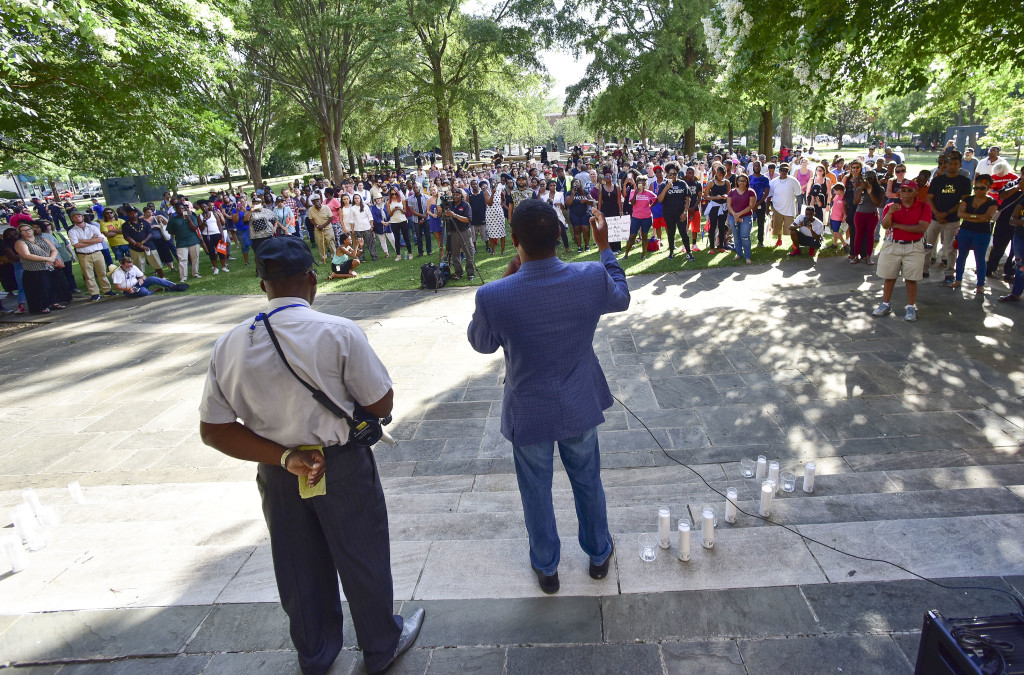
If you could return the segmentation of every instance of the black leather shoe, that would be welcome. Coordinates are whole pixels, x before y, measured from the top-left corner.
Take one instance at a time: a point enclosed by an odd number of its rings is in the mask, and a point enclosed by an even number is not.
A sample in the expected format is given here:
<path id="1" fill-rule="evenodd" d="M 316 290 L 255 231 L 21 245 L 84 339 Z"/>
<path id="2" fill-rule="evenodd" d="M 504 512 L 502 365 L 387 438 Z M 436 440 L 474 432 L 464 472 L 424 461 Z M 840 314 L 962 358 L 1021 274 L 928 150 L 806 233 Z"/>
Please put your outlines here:
<path id="1" fill-rule="evenodd" d="M 598 580 L 602 579 L 606 577 L 610 566 L 611 559 L 614 554 L 614 546 L 612 543 L 612 549 L 605 561 L 605 562 L 600 565 L 590 564 L 589 569 L 589 573 L 592 578 Z"/>
<path id="2" fill-rule="evenodd" d="M 403 629 L 401 634 L 394 654 L 391 658 L 381 669 L 370 671 L 370 675 L 379 675 L 388 672 L 400 656 L 411 647 L 417 638 L 422 626 L 425 610 L 421 608 L 413 613 L 410 617 L 404 618 Z"/>
<path id="3" fill-rule="evenodd" d="M 547 594 L 553 594 L 558 592 L 560 585 L 557 571 L 553 574 L 549 576 L 540 571 L 533 567 L 533 569 L 538 579 L 541 590 Z"/>

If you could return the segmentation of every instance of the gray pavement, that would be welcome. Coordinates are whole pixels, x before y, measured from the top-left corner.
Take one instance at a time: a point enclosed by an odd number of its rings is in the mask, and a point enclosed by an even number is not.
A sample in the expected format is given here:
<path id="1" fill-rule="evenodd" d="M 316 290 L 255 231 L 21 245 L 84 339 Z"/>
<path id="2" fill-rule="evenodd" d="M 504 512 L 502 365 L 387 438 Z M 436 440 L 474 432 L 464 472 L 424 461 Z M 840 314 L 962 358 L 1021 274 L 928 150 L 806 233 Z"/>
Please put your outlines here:
<path id="1" fill-rule="evenodd" d="M 423 634 L 394 672 L 429 673 L 643 673 L 912 672 L 923 612 L 934 607 L 950 616 L 1008 613 L 1011 603 L 992 591 L 945 591 L 887 565 L 852 559 L 742 513 L 732 526 L 719 519 L 714 549 L 701 549 L 697 528 L 690 562 L 676 561 L 674 546 L 649 564 L 638 558 L 637 534 L 655 530 L 658 506 L 698 524 L 701 505 L 725 503 L 705 485 L 738 488 L 740 508 L 755 514 L 759 487 L 739 474 L 738 460 L 764 454 L 799 474 L 808 459 L 817 461 L 816 490 L 777 496 L 771 518 L 829 546 L 893 562 L 946 583 L 1022 590 L 1024 506 L 1024 373 L 1018 364 L 1024 308 L 922 283 L 917 324 L 902 321 L 903 289 L 897 289 L 893 317 L 871 318 L 880 285 L 865 266 L 828 261 L 631 278 L 632 308 L 604 319 L 594 342 L 614 394 L 636 415 L 616 403 L 599 433 L 616 558 L 608 579 L 593 581 L 575 538 L 576 523 L 569 481 L 556 471 L 553 501 L 563 542 L 562 589 L 555 598 L 541 595 L 531 571 L 509 443 L 499 435 L 502 358 L 473 353 L 464 337 L 473 305 L 473 290 L 327 295 L 316 306 L 358 321 L 394 376 L 396 446 L 376 449 L 389 507 L 396 607 L 428 609 Z M 0 526 L 30 486 L 59 516 L 61 525 L 44 531 L 50 545 L 28 555 L 29 567 L 16 575 L 0 559 L 0 663 L 30 673 L 290 673 L 298 670 L 277 596 L 252 466 L 221 455 L 199 442 L 197 409 L 210 346 L 226 329 L 263 309 L 259 297 L 160 297 L 76 305 L 39 326 L 0 340 L 7 375 L 0 389 Z M 351 626 L 345 626 L 346 647 L 332 672 L 363 672 Z M 65 486 L 81 483 L 87 503 L 75 504 Z"/>

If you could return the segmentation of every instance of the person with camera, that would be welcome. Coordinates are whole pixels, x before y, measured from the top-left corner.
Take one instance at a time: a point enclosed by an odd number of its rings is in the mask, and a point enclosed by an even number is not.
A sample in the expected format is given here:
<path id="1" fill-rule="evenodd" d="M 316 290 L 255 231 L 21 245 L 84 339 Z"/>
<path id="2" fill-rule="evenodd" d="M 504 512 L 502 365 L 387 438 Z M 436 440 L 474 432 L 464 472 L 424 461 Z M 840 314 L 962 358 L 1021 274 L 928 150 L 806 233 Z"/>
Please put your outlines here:
<path id="1" fill-rule="evenodd" d="M 311 250 L 297 237 L 270 238 L 255 249 L 257 267 L 269 309 L 224 334 L 213 347 L 200 412 L 201 441 L 230 457 L 257 462 L 257 482 L 268 527 L 277 585 L 303 674 L 327 674 L 343 645 L 343 618 L 338 587 L 339 575 L 368 673 L 385 673 L 414 642 L 424 621 L 422 608 L 405 617 L 394 615 L 387 508 L 369 441 L 350 424 L 353 418 L 365 419 L 364 410 L 379 430 L 379 418 L 390 416 L 394 396 L 391 378 L 363 332 L 353 321 L 311 309 L 318 287 Z M 276 405 L 266 406 L 266 383 L 273 382 L 278 394 Z M 320 389 L 312 402 L 309 388 Z"/>
<path id="2" fill-rule="evenodd" d="M 442 215 L 448 219 L 449 251 L 455 279 L 460 279 L 463 273 L 460 253 L 464 253 L 466 257 L 466 269 L 469 281 L 474 279 L 474 253 L 473 240 L 470 230 L 472 219 L 472 209 L 465 199 L 461 189 L 457 189 L 452 192 L 450 199 L 442 192 L 441 203 Z"/>
<path id="3" fill-rule="evenodd" d="M 511 223 L 512 241 L 518 253 L 509 264 L 503 278 L 477 289 L 475 310 L 466 334 L 474 350 L 490 355 L 502 347 L 506 366 L 501 432 L 511 443 L 529 541 L 529 559 L 542 591 L 550 595 L 559 591 L 560 544 L 552 501 L 553 460 L 555 444 L 572 485 L 579 523 L 579 543 L 589 558 L 589 575 L 596 580 L 607 577 L 613 546 L 608 526 L 605 496 L 600 474 L 601 460 L 597 428 L 604 420 L 603 411 L 614 403 L 592 343 L 601 315 L 628 309 L 631 298 L 624 273 L 609 246 L 605 218 L 596 208 L 591 208 L 591 225 L 602 262 L 567 263 L 556 256 L 560 225 L 552 204 L 538 200 L 526 200 L 514 210 Z M 567 314 L 564 310 L 567 300 L 574 309 Z"/>

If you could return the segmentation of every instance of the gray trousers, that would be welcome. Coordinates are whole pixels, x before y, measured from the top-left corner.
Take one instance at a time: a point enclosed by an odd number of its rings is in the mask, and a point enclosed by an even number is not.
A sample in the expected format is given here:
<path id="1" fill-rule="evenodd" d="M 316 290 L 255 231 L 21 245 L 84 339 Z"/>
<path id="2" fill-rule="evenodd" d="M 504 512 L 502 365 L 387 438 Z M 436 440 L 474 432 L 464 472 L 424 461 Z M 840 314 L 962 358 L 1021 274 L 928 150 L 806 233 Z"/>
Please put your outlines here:
<path id="1" fill-rule="evenodd" d="M 466 266 L 468 274 L 473 275 L 475 270 L 474 259 L 473 230 L 468 227 L 464 230 L 460 230 L 456 227 L 449 228 L 451 243 L 451 263 L 456 276 L 462 276 L 463 270 L 460 258 L 460 253 L 465 253 L 467 264 Z"/>
<path id="2" fill-rule="evenodd" d="M 376 238 L 372 230 L 366 230 L 364 231 L 354 231 L 352 234 L 354 240 L 353 245 L 358 241 L 361 240 L 363 244 L 363 248 L 362 261 L 365 261 L 367 252 L 373 261 L 377 261 L 376 242 Z"/>

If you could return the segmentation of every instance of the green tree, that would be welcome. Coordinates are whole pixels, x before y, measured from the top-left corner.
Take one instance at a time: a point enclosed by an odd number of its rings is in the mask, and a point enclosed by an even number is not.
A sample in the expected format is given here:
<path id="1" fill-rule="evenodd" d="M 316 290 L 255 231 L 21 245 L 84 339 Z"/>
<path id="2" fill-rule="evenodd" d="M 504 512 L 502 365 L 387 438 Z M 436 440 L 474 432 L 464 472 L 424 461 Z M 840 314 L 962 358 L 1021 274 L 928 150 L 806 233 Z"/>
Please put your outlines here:
<path id="1" fill-rule="evenodd" d="M 534 72 L 542 69 L 536 55 L 544 40 L 544 34 L 534 30 L 524 22 L 535 13 L 545 12 L 546 4 L 529 3 L 524 0 L 502 0 L 487 15 L 475 15 L 463 12 L 459 0 L 404 0 L 406 28 L 413 37 L 396 61 L 404 67 L 414 93 L 411 102 L 418 109 L 425 110 L 435 119 L 443 162 L 452 163 L 454 139 L 465 131 L 452 125 L 468 123 L 468 113 L 477 102 L 485 100 L 495 90 L 495 80 L 512 80 L 523 77 L 523 72 Z"/>
<path id="2" fill-rule="evenodd" d="M 325 157 L 324 174 L 338 177 L 344 172 L 343 151 L 348 125 L 372 91 L 390 74 L 388 55 L 394 46 L 395 26 L 386 5 L 372 0 L 253 0 L 251 9 L 253 37 L 256 49 L 251 54 L 253 64 L 262 77 L 273 80 L 281 86 L 284 93 L 306 112 L 321 134 Z"/>
<path id="3" fill-rule="evenodd" d="M 0 9 L 0 149 L 10 159 L 29 161 L 32 156 L 76 173 L 105 175 L 139 172 L 178 174 L 199 162 L 203 144 L 198 138 L 207 134 L 213 119 L 206 114 L 195 83 L 212 77 L 214 65 L 225 58 L 226 46 L 234 31 L 230 18 L 215 5 L 181 3 L 170 0 L 80 0 L 74 3 L 6 3 Z"/>

